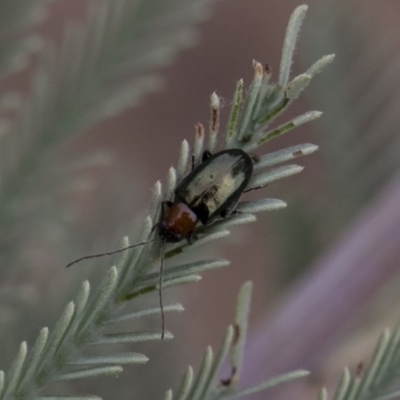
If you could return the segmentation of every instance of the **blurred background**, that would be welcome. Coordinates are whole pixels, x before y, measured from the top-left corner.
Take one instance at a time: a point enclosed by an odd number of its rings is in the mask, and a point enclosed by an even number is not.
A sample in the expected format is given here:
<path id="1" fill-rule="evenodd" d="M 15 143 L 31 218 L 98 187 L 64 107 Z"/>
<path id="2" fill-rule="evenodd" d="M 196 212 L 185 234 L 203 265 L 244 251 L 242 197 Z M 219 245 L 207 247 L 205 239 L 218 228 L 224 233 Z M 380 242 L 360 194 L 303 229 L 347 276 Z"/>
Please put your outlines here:
<path id="1" fill-rule="evenodd" d="M 209 124 L 209 95 L 215 91 L 223 98 L 222 120 L 226 120 L 236 81 L 241 78 L 249 85 L 253 74 L 252 59 L 269 64 L 276 81 L 285 29 L 291 12 L 302 2 L 292 0 L 241 0 L 198 2 L 175 0 L 128 1 L 116 0 L 19 0 L 0 4 L 0 369 L 7 368 L 23 339 L 31 345 L 41 326 L 53 326 L 65 303 L 76 294 L 79 283 L 88 276 L 95 283 L 111 263 L 107 258 L 66 271 L 62 266 L 81 255 L 119 248 L 122 235 L 132 236 L 147 211 L 154 182 L 165 179 L 169 167 L 177 162 L 181 140 L 193 138 L 195 123 Z M 126 367 L 116 386 L 113 378 L 76 383 L 75 391 L 99 393 L 107 399 L 160 398 L 167 388 L 176 387 L 187 364 L 197 367 L 207 344 L 217 346 L 233 317 L 236 294 L 244 280 L 254 281 L 254 294 L 243 386 L 298 368 L 311 369 L 312 378 L 274 390 L 273 399 L 314 398 L 320 386 L 334 387 L 344 365 L 354 370 L 368 359 L 378 335 L 387 326 L 393 327 L 400 315 L 399 265 L 400 253 L 400 149 L 399 122 L 400 47 L 399 6 L 397 1 L 310 0 L 291 76 L 301 73 L 323 55 L 337 53 L 334 63 L 314 79 L 304 95 L 284 115 L 281 122 L 310 109 L 324 111 L 322 118 L 267 144 L 261 154 L 304 142 L 319 144 L 320 151 L 298 161 L 306 167 L 300 175 L 279 181 L 252 195 L 279 198 L 289 203 L 283 211 L 259 215 L 256 224 L 236 228 L 230 237 L 206 249 L 209 255 L 232 259 L 231 267 L 205 273 L 201 283 L 164 292 L 166 300 L 183 302 L 186 310 L 183 315 L 167 315 L 167 326 L 177 339 L 164 343 L 155 342 L 135 349 L 151 357 L 147 366 Z M 204 254 L 194 251 L 189 254 L 191 260 L 200 259 Z M 142 301 L 157 304 L 156 296 Z M 158 318 L 148 322 L 158 328 Z M 265 393 L 249 399 L 265 399 Z"/>

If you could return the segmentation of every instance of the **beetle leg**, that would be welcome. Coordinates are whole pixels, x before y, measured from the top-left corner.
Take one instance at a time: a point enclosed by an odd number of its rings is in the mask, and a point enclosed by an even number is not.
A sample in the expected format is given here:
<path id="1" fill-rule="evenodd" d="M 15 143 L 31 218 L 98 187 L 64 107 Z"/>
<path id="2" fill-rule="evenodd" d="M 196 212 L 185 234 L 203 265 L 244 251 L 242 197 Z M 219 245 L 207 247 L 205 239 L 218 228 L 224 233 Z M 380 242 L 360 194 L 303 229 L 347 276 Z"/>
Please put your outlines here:
<path id="1" fill-rule="evenodd" d="M 242 212 L 238 210 L 234 209 L 230 210 L 225 210 L 220 213 L 220 215 L 222 218 L 226 218 L 228 217 L 237 215 L 242 214 Z"/>
<path id="2" fill-rule="evenodd" d="M 190 244 L 191 246 L 191 243 L 192 245 L 195 238 L 195 236 L 192 230 L 191 232 L 190 232 L 187 234 L 186 239 L 189 245 Z"/>
<path id="3" fill-rule="evenodd" d="M 225 210 L 221 211 L 220 215 L 222 218 L 226 218 L 230 216 L 229 215 L 233 212 L 233 209 L 223 209 Z"/>
<path id="4" fill-rule="evenodd" d="M 209 150 L 205 149 L 203 152 L 202 157 L 202 162 L 204 162 L 212 156 L 212 154 Z"/>
<path id="5" fill-rule="evenodd" d="M 248 188 L 243 191 L 243 193 L 245 193 L 257 190 L 264 188 L 268 186 L 268 184 L 264 185 L 262 185 L 251 188 Z"/>
<path id="6" fill-rule="evenodd" d="M 151 230 L 150 234 L 152 234 L 156 228 L 157 228 L 161 225 L 160 224 L 158 221 L 156 224 L 154 224 Z"/>
<path id="7" fill-rule="evenodd" d="M 224 209 L 220 212 L 220 216 L 223 218 L 226 218 L 232 215 L 235 215 L 240 213 L 240 211 L 238 211 L 237 212 L 236 207 L 240 199 L 237 200 L 237 201 L 228 207 Z"/>
<path id="8" fill-rule="evenodd" d="M 161 208 L 162 218 L 164 217 L 164 206 L 170 207 L 169 208 L 173 206 L 174 203 L 171 201 L 162 201 L 161 204 L 162 210 Z"/>
<path id="9" fill-rule="evenodd" d="M 171 201 L 162 201 L 161 204 L 161 220 L 164 220 L 165 218 L 165 212 L 164 208 L 165 206 L 169 207 L 169 208 L 173 206 L 174 203 Z M 152 231 L 159 225 L 159 221 L 154 227 L 153 225 Z"/>
<path id="10" fill-rule="evenodd" d="M 201 162 L 203 163 L 204 162 L 212 156 L 212 154 L 209 150 L 205 149 L 202 154 L 202 158 Z M 192 172 L 196 167 L 196 162 L 194 153 L 192 153 L 191 164 L 192 164 L 191 166 Z"/>
<path id="11" fill-rule="evenodd" d="M 212 156 L 211 152 L 209 150 L 205 149 L 202 154 L 202 158 L 201 160 L 202 164 L 204 162 Z M 193 171 L 196 167 L 196 160 L 195 155 L 192 151 L 191 162 L 191 171 Z"/>
<path id="12" fill-rule="evenodd" d="M 165 206 L 170 207 L 173 205 L 173 202 L 169 201 L 162 201 L 161 204 L 161 220 L 164 220 L 165 218 L 165 213 L 164 208 Z M 156 222 L 158 223 L 154 224 L 152 228 L 150 233 L 153 233 L 155 229 L 159 227 L 160 226 L 160 222 Z"/>
<path id="13" fill-rule="evenodd" d="M 196 165 L 195 155 L 192 151 L 191 162 L 191 171 L 193 171 L 195 169 Z"/>
<path id="14" fill-rule="evenodd" d="M 258 163 L 260 160 L 260 156 L 258 154 L 254 153 L 249 153 L 249 155 L 253 163 L 254 164 Z"/>

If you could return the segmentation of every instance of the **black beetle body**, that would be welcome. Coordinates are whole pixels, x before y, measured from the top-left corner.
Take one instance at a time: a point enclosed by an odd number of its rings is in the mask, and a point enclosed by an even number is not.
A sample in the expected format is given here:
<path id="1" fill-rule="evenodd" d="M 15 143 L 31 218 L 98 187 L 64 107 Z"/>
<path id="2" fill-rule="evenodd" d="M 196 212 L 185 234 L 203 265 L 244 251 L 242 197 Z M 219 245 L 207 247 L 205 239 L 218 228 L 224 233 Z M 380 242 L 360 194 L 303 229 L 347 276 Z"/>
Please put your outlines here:
<path id="1" fill-rule="evenodd" d="M 203 153 L 202 162 L 196 167 L 192 158 L 192 171 L 187 174 L 176 187 L 174 202 L 168 201 L 163 201 L 161 207 L 161 217 L 159 222 L 154 225 L 153 230 L 158 229 L 158 237 L 128 246 L 124 248 L 106 253 L 101 253 L 82 257 L 68 264 L 68 267 L 82 260 L 114 254 L 159 240 L 162 242 L 160 258 L 159 294 L 162 319 L 162 329 L 161 338 L 164 339 L 164 315 L 162 293 L 163 270 L 164 266 L 165 243 L 176 243 L 186 238 L 190 245 L 193 240 L 193 232 L 199 221 L 204 225 L 209 225 L 219 217 L 224 218 L 231 215 L 243 193 L 257 188 L 246 189 L 253 172 L 253 161 L 247 153 L 240 149 L 235 148 L 221 151 L 213 155 L 207 149 Z"/>
<path id="2" fill-rule="evenodd" d="M 202 163 L 185 176 L 175 189 L 175 197 L 174 202 L 164 202 L 163 204 L 168 207 L 166 213 L 163 206 L 161 221 L 157 224 L 160 239 L 166 242 L 178 242 L 185 237 L 191 244 L 193 231 L 199 220 L 204 225 L 209 225 L 219 217 L 227 217 L 234 210 L 252 175 L 253 169 L 253 163 L 249 155 L 241 149 L 227 149 L 212 155 L 207 150 L 203 154 Z"/>
<path id="3" fill-rule="evenodd" d="M 253 172 L 253 163 L 249 155 L 241 149 L 231 149 L 221 151 L 211 156 L 211 155 L 181 181 L 175 190 L 175 194 L 178 199 L 188 205 L 198 217 L 204 226 L 211 223 L 219 216 L 225 217 L 234 209 L 249 181 Z M 209 153 L 205 152 L 206 158 Z"/>
<path id="4" fill-rule="evenodd" d="M 196 168 L 192 159 L 192 171 L 187 174 L 177 186 L 174 192 L 175 196 L 174 201 L 163 201 L 160 221 L 154 225 L 152 231 L 158 228 L 158 238 L 165 243 L 175 243 L 185 238 L 192 244 L 193 232 L 199 220 L 203 225 L 209 225 L 219 217 L 225 218 L 233 212 L 240 198 L 243 193 L 257 188 L 245 189 L 252 176 L 253 168 L 253 162 L 249 155 L 243 150 L 236 148 L 221 151 L 213 155 L 207 150 L 203 151 L 202 162 Z M 67 267 L 86 259 L 101 257 L 117 253 L 156 241 L 158 239 L 151 239 L 143 242 L 137 243 L 115 251 L 84 256 L 69 263 Z"/>

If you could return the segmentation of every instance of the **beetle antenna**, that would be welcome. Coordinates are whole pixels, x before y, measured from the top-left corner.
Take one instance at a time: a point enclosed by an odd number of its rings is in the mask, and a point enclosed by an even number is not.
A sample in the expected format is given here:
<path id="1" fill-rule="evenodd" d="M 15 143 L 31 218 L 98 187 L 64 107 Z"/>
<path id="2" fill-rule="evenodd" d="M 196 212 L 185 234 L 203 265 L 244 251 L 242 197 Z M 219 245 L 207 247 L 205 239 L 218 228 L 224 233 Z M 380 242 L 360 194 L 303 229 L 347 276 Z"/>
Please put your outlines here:
<path id="1" fill-rule="evenodd" d="M 67 268 L 83 260 L 100 257 L 112 255 L 121 252 L 134 248 L 138 246 L 145 245 L 156 241 L 160 239 L 156 238 L 150 240 L 137 243 L 118 250 L 113 251 L 104 253 L 100 253 L 81 257 L 73 261 L 66 265 L 66 269 Z"/>
<path id="2" fill-rule="evenodd" d="M 159 284 L 159 299 L 161 314 L 161 320 L 162 324 L 161 329 L 161 340 L 164 340 L 165 332 L 165 319 L 163 301 L 163 293 L 162 289 L 163 279 L 164 268 L 165 250 L 165 245 L 166 241 L 162 240 L 161 250 L 160 255 L 160 263 Z"/>

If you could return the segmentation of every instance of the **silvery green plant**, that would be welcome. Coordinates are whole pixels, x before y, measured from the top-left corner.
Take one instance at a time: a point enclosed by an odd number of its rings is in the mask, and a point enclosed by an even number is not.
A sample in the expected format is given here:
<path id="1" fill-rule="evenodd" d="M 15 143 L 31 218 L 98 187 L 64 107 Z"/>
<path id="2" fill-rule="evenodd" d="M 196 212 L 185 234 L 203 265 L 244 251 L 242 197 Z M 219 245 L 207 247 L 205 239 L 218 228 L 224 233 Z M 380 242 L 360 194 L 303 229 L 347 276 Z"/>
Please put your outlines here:
<path id="1" fill-rule="evenodd" d="M 171 62 L 179 51 L 194 45 L 199 37 L 198 24 L 209 16 L 215 0 L 90 0 L 85 2 L 83 15 L 67 18 L 60 25 L 60 40 L 58 45 L 43 29 L 34 30 L 50 13 L 57 0 L 16 0 L 12 1 L 0 1 L 0 80 L 11 79 L 17 71 L 29 76 L 30 90 L 23 93 L 6 84 L 0 94 L 0 261 L 0 325 L 9 327 L 0 331 L 0 341 L 10 344 L 1 352 L 3 364 L 14 357 L 9 350 L 21 342 L 14 332 L 24 326 L 24 337 L 35 337 L 41 315 L 39 305 L 42 281 L 41 274 L 36 273 L 38 267 L 47 271 L 49 279 L 58 279 L 53 266 L 60 263 L 63 255 L 89 247 L 95 242 L 100 247 L 122 229 L 123 220 L 120 216 L 138 200 L 132 190 L 123 196 L 114 195 L 120 190 L 111 179 L 104 185 L 105 177 L 115 160 L 115 153 L 98 143 L 88 151 L 71 151 L 71 147 L 79 148 L 79 142 L 86 130 L 134 106 L 147 94 L 162 87 L 164 81 L 157 69 Z M 93 224 L 96 236 L 80 228 L 82 207 L 70 199 L 97 193 Z M 70 296 L 73 277 L 60 286 L 56 302 Z M 139 185 L 139 175 L 129 177 L 132 183 Z M 31 275 L 29 280 L 18 279 L 22 275 Z M 107 207 L 107 219 L 100 211 Z M 51 308 L 47 310 L 48 318 L 55 310 Z M 29 57 L 34 50 L 36 57 Z"/>
<path id="2" fill-rule="evenodd" d="M 252 290 L 252 282 L 246 282 L 239 291 L 235 315 L 234 324 L 228 328 L 218 353 L 214 355 L 212 347 L 208 347 L 203 357 L 197 376 L 194 377 L 193 368 L 189 366 L 186 371 L 175 397 L 172 390 L 168 390 L 165 394 L 165 400 L 222 399 L 232 399 L 239 398 L 276 386 L 280 384 L 307 376 L 309 373 L 303 370 L 299 370 L 284 374 L 263 382 L 256 386 L 240 390 L 235 389 L 240 377 L 247 330 L 247 320 L 250 309 L 250 305 Z M 220 385 L 216 386 L 215 383 L 219 381 L 217 374 L 223 362 L 229 356 L 230 360 L 231 374 L 227 379 L 220 380 Z"/>
<path id="3" fill-rule="evenodd" d="M 134 312 L 125 310 L 124 306 L 145 294 L 158 291 L 158 272 L 151 272 L 159 263 L 160 243 L 156 242 L 144 247 L 138 247 L 120 257 L 118 262 L 108 270 L 102 282 L 92 296 L 89 281 L 83 283 L 75 301 L 68 304 L 52 332 L 43 327 L 30 352 L 25 341 L 21 344 L 19 353 L 7 374 L 0 372 L 0 399 L 60 399 L 66 397 L 43 394 L 50 383 L 85 378 L 100 375 L 115 375 L 121 373 L 123 364 L 144 364 L 148 359 L 145 355 L 134 352 L 113 353 L 110 347 L 100 355 L 87 355 L 87 349 L 97 346 L 160 340 L 160 330 L 138 331 L 120 331 L 119 323 L 160 314 L 160 308 L 141 309 Z M 254 78 L 246 91 L 242 80 L 238 81 L 234 94 L 229 120 L 220 140 L 223 148 L 241 148 L 251 152 L 270 140 L 287 132 L 296 127 L 320 117 L 321 113 L 317 111 L 308 112 L 278 126 L 271 126 L 272 122 L 301 94 L 314 76 L 333 60 L 333 55 L 322 57 L 304 73 L 290 80 L 290 70 L 297 37 L 308 7 L 303 5 L 296 9 L 290 19 L 284 42 L 278 80 L 273 83 L 269 69 L 258 62 L 253 62 Z M 297 371 L 281 376 L 252 388 L 242 389 L 237 388 L 245 338 L 246 323 L 249 307 L 250 285 L 246 284 L 239 295 L 237 318 L 236 324 L 239 328 L 240 336 L 235 338 L 235 330 L 230 326 L 215 359 L 208 348 L 197 377 L 193 379 L 193 371 L 189 367 L 175 398 L 170 390 L 166 393 L 166 399 L 200 399 L 237 398 L 304 375 L 305 371 Z M 149 239 L 152 227 L 159 220 L 161 200 L 172 200 L 175 186 L 187 171 L 191 148 L 197 165 L 205 147 L 212 151 L 217 150 L 217 140 L 220 133 L 220 99 L 214 92 L 211 96 L 211 121 L 208 131 L 207 146 L 204 126 L 198 124 L 193 147 L 185 140 L 182 144 L 177 167 L 169 170 L 166 188 L 164 193 L 160 182 L 155 185 L 148 215 L 133 243 Z M 284 201 L 276 199 L 264 199 L 241 203 L 238 207 L 240 214 L 217 222 L 208 227 L 199 227 L 198 238 L 192 246 L 182 243 L 168 245 L 166 253 L 167 258 L 226 236 L 230 233 L 228 227 L 255 221 L 254 213 L 279 209 L 287 206 Z M 276 180 L 301 172 L 303 168 L 295 164 L 276 167 L 276 165 L 313 152 L 318 149 L 316 145 L 305 143 L 261 156 L 255 165 L 255 172 L 248 187 L 263 186 Z M 200 281 L 202 271 L 229 265 L 229 261 L 222 259 L 207 259 L 169 267 L 164 274 L 163 287 L 167 289 L 178 285 Z M 137 93 L 127 102 L 124 96 L 102 98 L 101 93 L 97 98 L 104 101 L 102 110 L 113 112 L 136 99 Z M 232 378 L 221 387 L 217 377 L 219 369 L 230 350 L 232 354 Z M 71 120 L 75 130 L 100 118 L 95 113 L 89 114 L 91 118 Z M 164 312 L 183 312 L 182 304 L 166 304 Z M 78 396 L 68 395 L 69 399 L 100 399 L 96 395 Z M 165 339 L 173 339 L 172 333 L 166 330 Z M 129 245 L 128 239 L 124 238 L 123 248 Z M 93 87 L 88 87 L 88 93 L 93 93 Z"/>
<path id="4" fill-rule="evenodd" d="M 353 373 L 347 367 L 343 371 L 340 380 L 334 393 L 333 400 L 391 400 L 400 398 L 400 391 L 396 385 L 399 381 L 400 359 L 400 324 L 398 324 L 392 333 L 389 329 L 385 329 L 379 338 L 370 360 L 366 365 L 360 364 L 358 370 Z M 323 387 L 318 396 L 318 400 L 328 400 L 328 391 Z"/>

